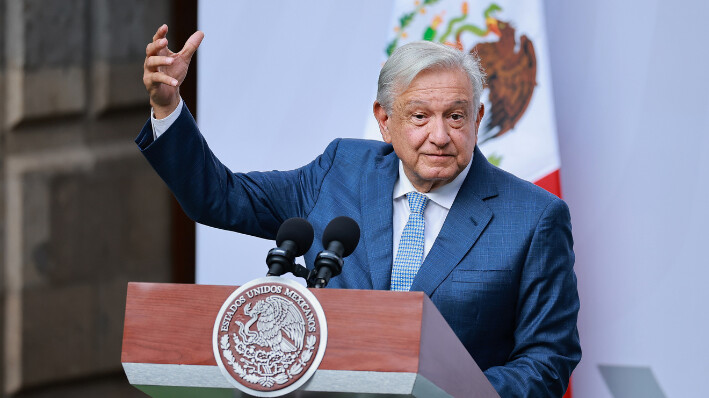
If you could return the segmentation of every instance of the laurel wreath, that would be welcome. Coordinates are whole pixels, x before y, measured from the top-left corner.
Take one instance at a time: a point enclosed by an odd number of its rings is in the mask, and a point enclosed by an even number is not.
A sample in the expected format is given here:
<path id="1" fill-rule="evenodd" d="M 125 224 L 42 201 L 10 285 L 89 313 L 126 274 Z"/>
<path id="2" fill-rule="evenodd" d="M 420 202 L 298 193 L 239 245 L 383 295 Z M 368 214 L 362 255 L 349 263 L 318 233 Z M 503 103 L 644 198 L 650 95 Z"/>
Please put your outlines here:
<path id="1" fill-rule="evenodd" d="M 300 373 L 303 369 L 312 356 L 312 354 L 316 340 L 316 337 L 313 335 L 309 335 L 306 340 L 306 344 L 305 349 L 301 354 L 301 356 L 297 363 L 294 364 L 287 370 L 289 378 Z"/>
<path id="2" fill-rule="evenodd" d="M 228 363 L 239 376 L 243 378 L 247 377 L 247 372 L 239 365 L 231 350 L 229 342 L 229 336 L 226 334 L 221 337 L 220 344 L 220 348 L 222 349 L 222 353 Z"/>
<path id="3" fill-rule="evenodd" d="M 220 346 L 222 354 L 237 375 L 246 381 L 255 384 L 259 384 L 267 388 L 272 387 L 275 383 L 284 384 L 290 379 L 301 372 L 307 363 L 312 357 L 313 351 L 315 347 L 316 339 L 316 335 L 309 335 L 306 339 L 306 344 L 297 362 L 292 365 L 286 372 L 280 373 L 273 377 L 267 376 L 260 376 L 248 373 L 237 361 L 232 352 L 228 334 L 224 334 L 220 340 Z"/>

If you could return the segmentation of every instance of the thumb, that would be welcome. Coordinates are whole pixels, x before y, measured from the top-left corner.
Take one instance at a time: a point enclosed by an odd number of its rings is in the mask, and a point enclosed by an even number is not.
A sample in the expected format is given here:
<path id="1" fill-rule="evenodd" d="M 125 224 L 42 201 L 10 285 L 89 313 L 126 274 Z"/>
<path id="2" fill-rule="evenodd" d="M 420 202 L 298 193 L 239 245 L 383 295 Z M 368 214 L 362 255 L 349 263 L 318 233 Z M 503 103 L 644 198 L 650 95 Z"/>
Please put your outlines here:
<path id="1" fill-rule="evenodd" d="M 182 56 L 183 54 L 187 59 L 191 59 L 192 55 L 194 54 L 201 43 L 204 37 L 204 33 L 200 31 L 197 31 L 191 35 L 180 52 Z"/>

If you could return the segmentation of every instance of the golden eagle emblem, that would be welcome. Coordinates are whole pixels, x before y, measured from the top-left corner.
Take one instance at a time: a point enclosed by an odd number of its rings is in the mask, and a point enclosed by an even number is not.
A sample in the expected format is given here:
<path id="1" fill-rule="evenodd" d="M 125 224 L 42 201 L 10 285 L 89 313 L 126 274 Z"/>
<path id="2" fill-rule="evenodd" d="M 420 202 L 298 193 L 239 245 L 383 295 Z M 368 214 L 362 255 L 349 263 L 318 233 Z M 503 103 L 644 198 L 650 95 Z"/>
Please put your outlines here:
<path id="1" fill-rule="evenodd" d="M 433 16 L 430 24 L 423 31 L 422 39 L 444 43 L 464 51 L 462 36 L 468 33 L 481 38 L 494 34 L 498 37 L 497 41 L 479 42 L 468 51 L 479 55 L 483 67 L 487 75 L 488 105 L 486 112 L 486 121 L 479 131 L 478 144 L 500 136 L 513 129 L 522 117 L 531 101 L 536 84 L 537 62 L 533 43 L 526 35 L 522 35 L 517 42 L 515 29 L 509 22 L 498 20 L 495 14 L 503 9 L 493 2 L 483 11 L 486 27 L 482 28 L 468 21 L 468 2 L 461 2 L 460 15 L 448 19 L 443 11 Z M 395 36 L 384 50 L 389 57 L 399 45 L 400 41 L 407 38 L 407 30 L 418 15 L 426 15 L 427 9 L 434 6 L 440 0 L 424 0 L 415 2 L 416 9 L 401 15 L 395 28 Z"/>
<path id="2" fill-rule="evenodd" d="M 471 51 L 478 54 L 487 75 L 486 85 L 489 89 L 489 100 L 488 119 L 479 136 L 480 143 L 503 134 L 514 128 L 526 110 L 531 100 L 536 84 L 537 64 L 533 42 L 524 34 L 520 37 L 518 50 L 515 34 L 515 30 L 509 22 L 504 22 L 493 18 L 489 18 L 490 31 L 499 36 L 499 40 L 495 42 L 478 43 Z"/>

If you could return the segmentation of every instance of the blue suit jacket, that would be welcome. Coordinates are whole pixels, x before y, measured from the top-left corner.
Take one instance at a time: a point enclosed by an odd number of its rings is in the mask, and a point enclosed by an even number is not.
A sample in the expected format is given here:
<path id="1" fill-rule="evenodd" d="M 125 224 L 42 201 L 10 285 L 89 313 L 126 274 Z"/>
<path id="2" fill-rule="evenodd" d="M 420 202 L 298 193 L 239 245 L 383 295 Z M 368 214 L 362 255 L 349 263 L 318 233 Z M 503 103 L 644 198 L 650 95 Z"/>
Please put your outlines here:
<path id="1" fill-rule="evenodd" d="M 573 266 L 574 259 L 569 211 L 564 201 L 489 164 L 476 147 L 473 163 L 437 238 L 414 280 L 411 290 L 423 291 L 429 296 L 501 396 L 551 397 L 563 395 L 572 371 L 580 359 L 581 353 L 576 325 L 579 303 Z M 316 237 L 320 237 L 328 222 L 336 216 L 346 215 L 356 220 L 362 228 L 362 238 L 358 247 L 346 260 L 342 274 L 331 281 L 330 288 L 389 289 L 392 263 L 392 203 L 393 187 L 398 175 L 398 159 L 390 145 L 374 141 L 339 139 L 332 142 L 322 155 L 306 166 L 290 171 L 232 173 L 211 153 L 186 106 L 177 121 L 154 143 L 149 121 L 136 140 L 144 155 L 169 186 L 188 215 L 196 222 L 274 240 L 280 223 L 291 217 L 304 217 L 312 223 Z M 317 238 L 304 259 L 310 268 L 322 246 Z"/>

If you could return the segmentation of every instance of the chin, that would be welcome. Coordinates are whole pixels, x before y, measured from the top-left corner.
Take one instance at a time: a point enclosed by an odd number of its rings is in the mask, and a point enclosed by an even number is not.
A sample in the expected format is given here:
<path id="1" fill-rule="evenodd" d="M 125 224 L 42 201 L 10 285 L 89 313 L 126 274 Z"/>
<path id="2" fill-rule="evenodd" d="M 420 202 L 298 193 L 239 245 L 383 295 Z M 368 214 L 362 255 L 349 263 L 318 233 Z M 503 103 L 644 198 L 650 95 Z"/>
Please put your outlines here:
<path id="1" fill-rule="evenodd" d="M 459 171 L 451 171 L 445 170 L 447 171 L 432 172 L 421 175 L 426 181 L 433 182 L 450 181 L 454 179 L 458 175 Z"/>
<path id="2" fill-rule="evenodd" d="M 448 179 L 453 178 L 459 174 L 463 170 L 459 170 L 457 167 L 447 167 L 445 168 L 434 168 L 429 174 L 433 176 L 433 178 L 439 180 L 444 179 Z"/>

